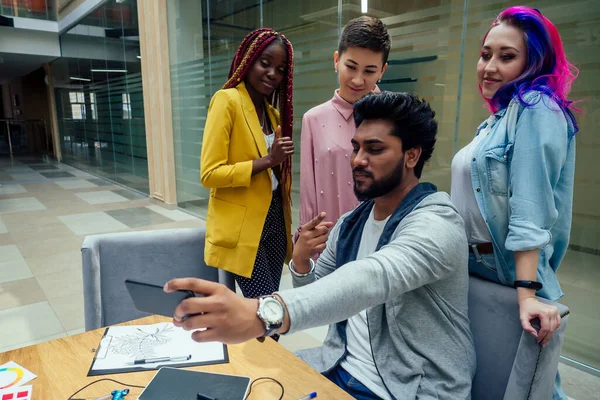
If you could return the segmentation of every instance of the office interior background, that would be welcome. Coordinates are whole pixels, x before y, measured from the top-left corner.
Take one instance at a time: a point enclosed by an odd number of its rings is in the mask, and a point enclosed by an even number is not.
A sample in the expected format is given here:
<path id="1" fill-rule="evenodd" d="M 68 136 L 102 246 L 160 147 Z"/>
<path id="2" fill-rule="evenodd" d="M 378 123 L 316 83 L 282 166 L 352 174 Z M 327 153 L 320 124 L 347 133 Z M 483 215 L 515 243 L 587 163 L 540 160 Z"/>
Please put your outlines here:
<path id="1" fill-rule="evenodd" d="M 439 122 L 438 142 L 431 161 L 427 164 L 422 179 L 436 184 L 441 191 L 450 190 L 450 165 L 454 154 L 471 140 L 477 127 L 488 115 L 477 89 L 475 70 L 483 35 L 499 12 L 516 2 L 497 0 L 311 0 L 299 1 L 277 0 L 1 0 L 1 15 L 14 21 L 10 27 L 0 18 L 0 72 L 2 121 L 11 120 L 0 131 L 5 139 L 8 128 L 15 137 L 10 149 L 3 139 L 0 152 L 17 154 L 40 153 L 204 218 L 209 192 L 199 184 L 199 162 L 204 125 L 211 96 L 224 84 L 232 57 L 244 35 L 264 25 L 285 33 L 295 49 L 294 101 L 295 117 L 294 139 L 295 143 L 293 192 L 294 220 L 297 225 L 299 198 L 299 158 L 301 119 L 307 110 L 331 98 L 337 85 L 332 59 L 342 29 L 349 20 L 364 14 L 382 18 L 393 38 L 389 66 L 379 87 L 384 90 L 416 92 L 432 104 Z M 579 100 L 577 154 L 572 232 L 569 251 L 559 271 L 565 304 L 572 309 L 563 349 L 564 361 L 600 376 L 600 178 L 596 175 L 600 168 L 600 85 L 600 2 L 593 0 L 531 0 L 522 4 L 538 8 L 558 26 L 569 59 L 581 71 L 569 97 Z"/>

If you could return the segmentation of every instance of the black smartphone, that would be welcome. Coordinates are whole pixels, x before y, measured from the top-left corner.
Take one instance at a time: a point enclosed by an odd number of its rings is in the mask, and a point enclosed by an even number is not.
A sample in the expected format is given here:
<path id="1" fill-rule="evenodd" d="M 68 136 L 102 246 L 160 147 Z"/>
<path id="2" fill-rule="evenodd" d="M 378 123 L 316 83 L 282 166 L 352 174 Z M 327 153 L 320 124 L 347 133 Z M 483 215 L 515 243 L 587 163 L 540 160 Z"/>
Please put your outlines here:
<path id="1" fill-rule="evenodd" d="M 195 292 L 181 290 L 169 293 L 164 292 L 163 287 L 157 285 L 130 280 L 128 279 L 125 284 L 136 308 L 140 311 L 169 317 L 173 317 L 176 308 L 183 300 L 196 296 Z M 185 315 L 184 319 L 189 317 Z"/>

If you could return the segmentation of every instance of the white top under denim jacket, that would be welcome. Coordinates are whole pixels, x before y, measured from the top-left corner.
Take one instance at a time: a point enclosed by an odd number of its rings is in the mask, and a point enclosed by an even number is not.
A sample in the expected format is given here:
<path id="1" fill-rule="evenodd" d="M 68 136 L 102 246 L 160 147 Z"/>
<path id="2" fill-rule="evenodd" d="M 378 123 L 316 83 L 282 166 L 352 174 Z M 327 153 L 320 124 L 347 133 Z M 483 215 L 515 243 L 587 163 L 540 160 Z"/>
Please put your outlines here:
<path id="1" fill-rule="evenodd" d="M 526 107 L 516 98 L 512 100 L 508 107 L 497 112 L 490 133 L 483 138 L 473 152 L 471 173 L 473 189 L 480 210 L 490 230 L 499 278 L 504 284 L 512 286 L 516 278 L 515 251 L 540 249 L 537 279 L 545 287 L 536 294 L 554 301 L 563 295 L 556 273 L 568 247 L 571 226 L 575 161 L 575 132 L 574 118 L 570 111 L 562 110 L 554 100 L 538 91 L 532 91 L 524 95 L 524 100 L 531 105 Z M 488 123 L 484 122 L 478 129 L 478 134 Z"/>
<path id="2" fill-rule="evenodd" d="M 497 117 L 493 113 L 485 123 L 485 125 L 468 145 L 462 148 L 454 157 L 451 164 L 451 199 L 464 221 L 468 244 L 491 243 L 491 238 L 488 226 L 479 209 L 472 185 L 471 171 L 473 155 L 480 141 L 487 136 L 491 130 L 493 123 Z"/>

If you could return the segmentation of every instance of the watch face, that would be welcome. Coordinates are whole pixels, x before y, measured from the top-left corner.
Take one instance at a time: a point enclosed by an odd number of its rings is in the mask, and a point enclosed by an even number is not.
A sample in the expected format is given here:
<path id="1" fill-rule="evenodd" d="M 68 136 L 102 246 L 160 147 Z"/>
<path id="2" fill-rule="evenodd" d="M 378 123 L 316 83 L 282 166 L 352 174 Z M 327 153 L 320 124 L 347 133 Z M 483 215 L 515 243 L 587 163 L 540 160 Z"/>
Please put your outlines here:
<path id="1" fill-rule="evenodd" d="M 261 308 L 261 313 L 265 320 L 270 322 L 281 321 L 284 315 L 282 306 L 277 300 L 270 298 L 265 299 Z"/>

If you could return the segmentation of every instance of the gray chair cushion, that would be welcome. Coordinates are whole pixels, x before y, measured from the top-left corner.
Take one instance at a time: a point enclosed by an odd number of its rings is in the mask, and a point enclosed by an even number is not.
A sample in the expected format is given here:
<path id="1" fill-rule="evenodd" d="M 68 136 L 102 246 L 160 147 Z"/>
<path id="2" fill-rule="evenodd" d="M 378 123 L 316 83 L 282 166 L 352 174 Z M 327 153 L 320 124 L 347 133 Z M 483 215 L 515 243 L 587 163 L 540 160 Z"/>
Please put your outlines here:
<path id="1" fill-rule="evenodd" d="M 229 273 L 207 266 L 204 262 L 204 247 L 205 233 L 204 229 L 176 229 L 152 231 L 119 233 L 90 236 L 85 238 L 82 247 L 85 325 L 86 330 L 95 329 L 146 316 L 147 314 L 137 311 L 126 289 L 123 281 L 130 279 L 161 285 L 171 279 L 181 277 L 196 277 L 225 284 L 231 289 L 236 290 L 233 278 Z"/>
<path id="2" fill-rule="evenodd" d="M 519 308 L 515 289 L 471 276 L 469 292 L 469 317 L 475 344 L 477 360 L 477 369 L 472 388 L 472 400 L 501 400 L 534 399 L 547 400 L 551 398 L 569 312 L 567 306 L 539 298 L 543 302 L 557 305 L 562 316 L 561 326 L 554 335 L 549 345 L 542 349 L 536 342 L 534 337 L 523 331 L 519 318 Z"/>

